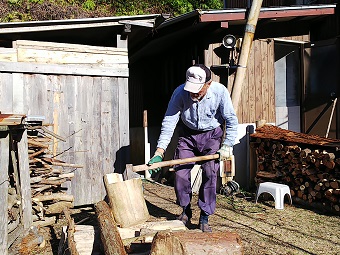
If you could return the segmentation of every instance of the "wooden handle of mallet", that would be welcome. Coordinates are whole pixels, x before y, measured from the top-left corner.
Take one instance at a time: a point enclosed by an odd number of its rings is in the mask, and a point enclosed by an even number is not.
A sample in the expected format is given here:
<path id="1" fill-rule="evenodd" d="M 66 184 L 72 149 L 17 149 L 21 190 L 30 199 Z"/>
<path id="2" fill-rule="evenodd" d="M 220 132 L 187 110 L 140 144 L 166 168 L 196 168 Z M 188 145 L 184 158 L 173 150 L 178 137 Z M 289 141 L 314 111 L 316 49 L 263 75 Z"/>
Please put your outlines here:
<path id="1" fill-rule="evenodd" d="M 137 172 L 154 169 L 156 168 L 170 166 L 176 165 L 193 162 L 203 161 L 208 160 L 217 159 L 219 158 L 219 154 L 212 154 L 214 155 L 209 155 L 193 157 L 189 158 L 179 159 L 172 160 L 159 162 L 157 163 L 153 163 L 153 164 L 149 166 L 146 164 L 134 166 L 132 168 L 133 172 Z"/>

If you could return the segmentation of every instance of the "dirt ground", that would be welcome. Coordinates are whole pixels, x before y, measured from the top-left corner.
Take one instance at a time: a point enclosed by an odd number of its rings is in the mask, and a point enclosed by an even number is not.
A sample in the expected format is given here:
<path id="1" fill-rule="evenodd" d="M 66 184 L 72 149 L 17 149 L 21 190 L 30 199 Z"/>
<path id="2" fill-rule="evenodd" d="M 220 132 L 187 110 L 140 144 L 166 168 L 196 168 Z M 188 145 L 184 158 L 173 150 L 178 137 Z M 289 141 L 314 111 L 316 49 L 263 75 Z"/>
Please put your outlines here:
<path id="1" fill-rule="evenodd" d="M 340 216 L 320 211 L 294 203 L 290 205 L 286 202 L 283 210 L 274 209 L 274 200 L 261 195 L 258 203 L 254 203 L 254 193 L 240 191 L 232 196 L 227 197 L 218 193 L 217 202 L 217 208 L 215 214 L 211 216 L 209 220 L 214 232 L 221 231 L 232 231 L 240 235 L 244 249 L 244 254 L 254 255 L 275 254 L 316 254 L 325 255 L 340 254 Z M 176 199 L 173 187 L 149 181 L 143 181 L 144 195 L 150 215 L 150 221 L 173 220 L 181 212 L 181 208 L 175 203 Z M 56 255 L 58 248 L 62 226 L 68 225 L 62 216 L 56 224 L 49 228 L 40 228 L 39 233 L 44 236 L 46 243 L 41 247 L 37 246 L 33 249 L 25 250 L 22 244 L 14 244 L 9 254 L 37 254 Z M 72 209 L 72 216 L 77 224 L 93 225 L 97 224 L 93 205 Z M 197 229 L 199 210 L 197 206 L 197 195 L 194 195 L 192 203 L 193 217 L 188 229 Z"/>
<path id="2" fill-rule="evenodd" d="M 218 195 L 216 213 L 210 217 L 209 221 L 214 231 L 230 231 L 238 233 L 240 235 L 244 249 L 244 254 L 251 254 L 255 255 L 260 254 L 324 254 L 340 254 L 340 217 L 335 215 L 331 215 L 301 207 L 295 204 L 291 205 L 285 204 L 284 210 L 278 210 L 274 208 L 274 203 L 273 199 L 265 200 L 261 194 L 259 202 L 255 204 L 254 193 L 244 193 L 240 192 L 233 196 L 227 197 L 223 195 Z M 169 219 L 174 219 L 182 210 L 175 204 L 176 198 L 172 187 L 162 186 L 146 182 L 144 184 L 146 200 L 147 201 L 150 214 L 157 217 L 161 217 Z M 192 204 L 194 211 L 192 221 L 193 225 L 189 226 L 189 229 L 197 227 L 200 212 L 196 204 L 197 196 L 194 196 Z"/>

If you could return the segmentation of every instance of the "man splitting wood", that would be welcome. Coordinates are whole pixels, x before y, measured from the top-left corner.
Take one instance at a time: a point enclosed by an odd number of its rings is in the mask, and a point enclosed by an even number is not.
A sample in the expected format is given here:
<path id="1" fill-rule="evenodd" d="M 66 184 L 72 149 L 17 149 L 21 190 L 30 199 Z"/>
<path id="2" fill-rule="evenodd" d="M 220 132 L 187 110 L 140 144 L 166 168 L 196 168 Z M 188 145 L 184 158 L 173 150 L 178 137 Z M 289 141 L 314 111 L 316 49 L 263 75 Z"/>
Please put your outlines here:
<path id="1" fill-rule="evenodd" d="M 214 213 L 216 206 L 216 184 L 220 161 L 228 159 L 232 154 L 232 146 L 234 145 L 237 134 L 238 120 L 233 107 L 229 92 L 223 84 L 211 80 L 211 70 L 204 65 L 198 64 L 189 68 L 186 73 L 186 82 L 175 89 L 169 102 L 168 107 L 162 122 L 161 132 L 158 141 L 156 150 L 148 165 L 163 161 L 164 153 L 168 146 L 178 123 L 179 123 L 179 139 L 175 152 L 174 159 L 190 158 L 196 156 L 211 155 L 219 153 L 219 160 L 204 161 L 201 166 L 202 170 L 202 183 L 200 187 L 198 205 L 201 210 L 199 222 L 200 229 L 204 232 L 211 232 L 212 230 L 208 223 L 208 217 Z M 174 185 L 177 202 L 184 210 L 178 218 L 186 225 L 192 217 L 191 204 L 192 194 L 190 172 L 196 162 L 194 162 L 175 166 L 175 181 Z M 161 169 L 157 168 L 150 171 L 157 172 Z M 223 128 L 224 123 L 226 133 L 225 138 Z"/>

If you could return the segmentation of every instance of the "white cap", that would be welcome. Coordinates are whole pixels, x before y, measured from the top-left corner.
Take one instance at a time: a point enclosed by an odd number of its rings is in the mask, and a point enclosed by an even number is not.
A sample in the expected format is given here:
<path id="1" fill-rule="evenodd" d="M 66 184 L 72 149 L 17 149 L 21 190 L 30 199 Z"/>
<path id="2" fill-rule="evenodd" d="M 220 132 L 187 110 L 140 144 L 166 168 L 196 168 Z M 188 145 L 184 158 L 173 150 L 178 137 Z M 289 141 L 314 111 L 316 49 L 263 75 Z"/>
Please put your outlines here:
<path id="1" fill-rule="evenodd" d="M 201 90 L 205 83 L 206 79 L 206 73 L 201 67 L 197 66 L 193 66 L 189 68 L 186 73 L 186 84 L 185 82 L 184 90 L 188 91 L 192 93 L 197 93 Z"/>

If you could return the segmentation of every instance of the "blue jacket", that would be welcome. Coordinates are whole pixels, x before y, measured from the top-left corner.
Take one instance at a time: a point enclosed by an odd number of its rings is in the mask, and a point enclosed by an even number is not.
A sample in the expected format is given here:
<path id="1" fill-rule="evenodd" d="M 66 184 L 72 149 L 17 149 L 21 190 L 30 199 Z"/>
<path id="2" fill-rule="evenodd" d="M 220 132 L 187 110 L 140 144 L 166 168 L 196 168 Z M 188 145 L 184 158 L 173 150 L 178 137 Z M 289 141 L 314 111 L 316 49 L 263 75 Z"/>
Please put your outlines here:
<path id="1" fill-rule="evenodd" d="M 205 96 L 203 97 L 201 101 L 193 101 L 190 96 L 189 92 L 184 90 L 184 83 L 175 89 L 169 102 L 168 107 L 162 122 L 161 133 L 158 142 L 157 147 L 166 150 L 170 142 L 177 124 L 180 118 L 187 127 L 194 130 L 205 131 L 211 130 L 223 124 L 225 120 L 226 126 L 226 136 L 223 143 L 230 147 L 234 145 L 237 136 L 238 120 L 233 107 L 229 92 L 223 84 L 212 81 Z"/>

